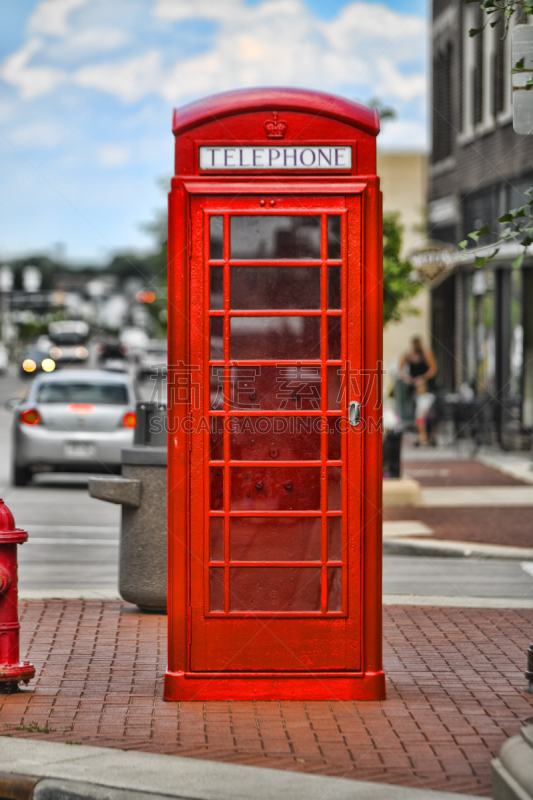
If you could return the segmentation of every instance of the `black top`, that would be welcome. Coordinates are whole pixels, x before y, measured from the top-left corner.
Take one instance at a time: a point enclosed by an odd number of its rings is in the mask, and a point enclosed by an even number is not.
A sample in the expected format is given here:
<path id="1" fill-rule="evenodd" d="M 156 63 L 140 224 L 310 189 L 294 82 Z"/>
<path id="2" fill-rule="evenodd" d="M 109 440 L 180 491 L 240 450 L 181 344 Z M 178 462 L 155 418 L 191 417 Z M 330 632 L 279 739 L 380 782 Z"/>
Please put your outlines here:
<path id="1" fill-rule="evenodd" d="M 425 357 L 425 354 L 422 353 L 419 361 L 411 361 L 408 355 L 407 357 L 407 361 L 409 373 L 410 377 L 414 379 L 423 375 L 427 373 L 429 369 L 429 365 Z"/>

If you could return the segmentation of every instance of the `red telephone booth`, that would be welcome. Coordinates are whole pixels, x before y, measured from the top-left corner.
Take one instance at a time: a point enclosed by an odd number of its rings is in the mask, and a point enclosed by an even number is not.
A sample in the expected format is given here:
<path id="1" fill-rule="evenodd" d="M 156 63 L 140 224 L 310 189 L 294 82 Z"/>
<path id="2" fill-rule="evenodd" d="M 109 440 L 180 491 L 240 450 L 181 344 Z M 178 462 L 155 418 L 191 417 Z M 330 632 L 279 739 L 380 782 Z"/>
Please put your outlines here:
<path id="1" fill-rule="evenodd" d="M 341 98 L 302 90 L 256 89 L 217 95 L 175 112 L 176 155 L 169 214 L 169 664 L 165 681 L 166 700 L 247 699 L 383 699 L 386 693 L 381 657 L 381 277 L 381 208 L 374 142 L 379 129 L 376 112 Z"/>

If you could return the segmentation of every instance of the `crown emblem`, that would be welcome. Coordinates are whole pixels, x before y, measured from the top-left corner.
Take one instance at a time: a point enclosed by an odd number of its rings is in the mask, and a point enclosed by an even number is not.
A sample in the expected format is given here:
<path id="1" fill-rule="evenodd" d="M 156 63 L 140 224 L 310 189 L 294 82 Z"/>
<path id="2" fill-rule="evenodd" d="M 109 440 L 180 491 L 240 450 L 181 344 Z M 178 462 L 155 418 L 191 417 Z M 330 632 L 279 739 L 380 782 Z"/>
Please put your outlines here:
<path id="1" fill-rule="evenodd" d="M 278 113 L 273 111 L 272 119 L 265 120 L 264 127 L 267 137 L 273 139 L 282 139 L 284 136 L 288 126 L 286 121 L 282 120 L 278 120 Z"/>

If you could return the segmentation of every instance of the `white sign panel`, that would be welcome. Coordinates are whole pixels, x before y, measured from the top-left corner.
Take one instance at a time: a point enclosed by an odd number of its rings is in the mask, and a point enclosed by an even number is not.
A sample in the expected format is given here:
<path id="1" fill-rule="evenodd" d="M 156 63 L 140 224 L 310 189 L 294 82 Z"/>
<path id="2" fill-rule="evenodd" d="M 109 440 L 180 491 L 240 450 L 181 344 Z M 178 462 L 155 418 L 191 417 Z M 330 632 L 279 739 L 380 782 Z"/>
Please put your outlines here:
<path id="1" fill-rule="evenodd" d="M 209 170 L 331 170 L 349 169 L 352 165 L 352 146 L 277 146 L 221 146 L 217 147 L 207 146 L 200 146 L 200 169 Z"/>

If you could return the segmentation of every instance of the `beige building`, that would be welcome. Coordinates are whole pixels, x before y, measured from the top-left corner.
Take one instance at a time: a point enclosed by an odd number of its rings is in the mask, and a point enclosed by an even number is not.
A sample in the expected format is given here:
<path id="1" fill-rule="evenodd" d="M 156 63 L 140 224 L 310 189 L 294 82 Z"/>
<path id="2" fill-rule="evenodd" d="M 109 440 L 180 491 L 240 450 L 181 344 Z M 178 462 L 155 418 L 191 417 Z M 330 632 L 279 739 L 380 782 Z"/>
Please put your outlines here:
<path id="1" fill-rule="evenodd" d="M 403 152 L 378 152 L 377 161 L 377 172 L 380 177 L 384 212 L 397 212 L 403 228 L 403 254 L 422 244 L 425 239 L 423 229 L 427 190 L 427 155 L 423 153 Z M 427 347 L 430 343 L 430 319 L 429 292 L 424 287 L 411 303 L 420 313 L 416 316 L 404 315 L 400 322 L 391 322 L 385 327 L 383 340 L 385 378 L 384 389 L 387 395 L 394 385 L 394 377 L 401 356 L 405 351 L 412 336 L 420 335 Z"/>

